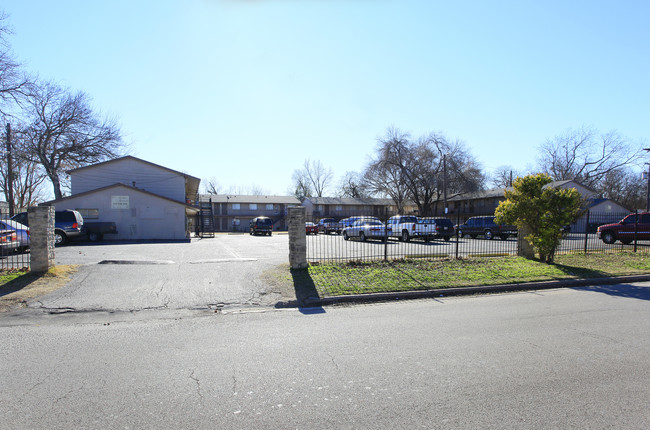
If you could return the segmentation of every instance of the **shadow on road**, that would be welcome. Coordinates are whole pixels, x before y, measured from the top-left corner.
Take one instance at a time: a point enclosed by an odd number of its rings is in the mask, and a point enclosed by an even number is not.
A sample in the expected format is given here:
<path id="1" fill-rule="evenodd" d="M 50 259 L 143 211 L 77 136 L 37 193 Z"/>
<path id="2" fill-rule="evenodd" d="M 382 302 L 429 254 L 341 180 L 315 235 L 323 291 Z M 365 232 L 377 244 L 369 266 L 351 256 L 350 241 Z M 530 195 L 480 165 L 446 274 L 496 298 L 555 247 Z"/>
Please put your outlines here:
<path id="1" fill-rule="evenodd" d="M 650 300 L 650 286 L 648 287 L 626 284 L 616 284 L 614 285 L 605 285 L 575 288 L 575 290 L 596 292 L 613 296 L 644 300 Z"/>

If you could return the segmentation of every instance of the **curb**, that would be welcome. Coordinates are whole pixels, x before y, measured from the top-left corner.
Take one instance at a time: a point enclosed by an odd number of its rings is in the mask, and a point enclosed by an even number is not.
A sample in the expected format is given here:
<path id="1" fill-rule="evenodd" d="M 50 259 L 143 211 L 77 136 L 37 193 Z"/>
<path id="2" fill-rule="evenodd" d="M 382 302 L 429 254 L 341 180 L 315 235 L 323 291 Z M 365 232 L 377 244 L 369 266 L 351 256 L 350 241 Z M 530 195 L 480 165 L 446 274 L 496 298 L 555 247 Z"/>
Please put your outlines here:
<path id="1" fill-rule="evenodd" d="M 362 294 L 317 298 L 311 297 L 303 300 L 302 307 L 318 307 L 328 305 L 347 303 L 361 303 L 428 298 L 466 295 L 531 290 L 538 290 L 558 288 L 565 288 L 582 287 L 592 285 L 607 285 L 623 283 L 644 282 L 650 281 L 650 275 L 632 275 L 628 276 L 603 278 L 572 279 L 523 283 L 517 284 L 505 284 L 489 286 L 446 288 L 431 290 Z"/>

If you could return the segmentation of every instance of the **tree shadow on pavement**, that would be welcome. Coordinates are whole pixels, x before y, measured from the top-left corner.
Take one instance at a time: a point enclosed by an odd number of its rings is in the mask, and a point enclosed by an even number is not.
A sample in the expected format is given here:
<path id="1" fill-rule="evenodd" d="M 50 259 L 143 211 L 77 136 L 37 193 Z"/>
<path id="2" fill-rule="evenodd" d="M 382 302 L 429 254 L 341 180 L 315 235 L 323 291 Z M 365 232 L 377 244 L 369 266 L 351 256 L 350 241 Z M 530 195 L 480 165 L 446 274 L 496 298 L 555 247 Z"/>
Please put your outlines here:
<path id="1" fill-rule="evenodd" d="M 574 288 L 575 290 L 602 293 L 612 296 L 636 299 L 641 300 L 650 300 L 650 286 L 642 286 L 627 284 L 616 284 L 612 285 L 600 285 Z"/>
<path id="2" fill-rule="evenodd" d="M 318 291 L 308 269 L 290 269 L 291 274 L 295 291 L 297 302 L 301 312 L 305 314 L 312 314 L 325 313 L 325 310 L 321 306 L 312 304 L 320 298 Z"/>

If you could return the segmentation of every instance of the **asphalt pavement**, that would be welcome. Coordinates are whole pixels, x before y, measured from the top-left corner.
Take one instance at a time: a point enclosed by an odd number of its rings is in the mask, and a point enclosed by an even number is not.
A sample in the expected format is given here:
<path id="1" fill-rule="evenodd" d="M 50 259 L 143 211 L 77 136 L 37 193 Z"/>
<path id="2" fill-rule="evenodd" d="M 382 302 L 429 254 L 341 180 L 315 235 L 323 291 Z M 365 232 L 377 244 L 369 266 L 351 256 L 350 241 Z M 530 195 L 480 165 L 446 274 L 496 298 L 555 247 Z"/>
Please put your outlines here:
<path id="1" fill-rule="evenodd" d="M 650 427 L 647 400 L 650 396 L 650 283 L 633 284 L 419 300 L 326 308 L 212 312 L 207 310 L 167 309 L 120 313 L 93 312 L 56 315 L 0 316 L 0 405 L 0 429 L 100 428 L 269 428 L 472 428 L 537 429 L 542 428 L 645 429 Z"/>

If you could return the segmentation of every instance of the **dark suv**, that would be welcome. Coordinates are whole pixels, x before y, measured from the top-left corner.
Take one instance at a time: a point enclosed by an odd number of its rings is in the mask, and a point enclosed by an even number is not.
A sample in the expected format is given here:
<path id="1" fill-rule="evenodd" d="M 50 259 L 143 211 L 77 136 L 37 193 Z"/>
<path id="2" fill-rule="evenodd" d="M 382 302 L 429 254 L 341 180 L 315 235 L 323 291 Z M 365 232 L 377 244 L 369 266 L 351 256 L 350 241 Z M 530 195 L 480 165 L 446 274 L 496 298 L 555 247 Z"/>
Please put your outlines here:
<path id="1" fill-rule="evenodd" d="M 493 239 L 495 235 L 500 237 L 502 240 L 506 240 L 510 236 L 517 236 L 517 231 L 516 227 L 512 226 L 496 224 L 494 216 L 478 216 L 469 218 L 465 223 L 458 226 L 457 227 L 458 236 L 462 238 L 467 235 L 475 239 L 478 235 L 482 235 L 489 240 Z"/>
<path id="2" fill-rule="evenodd" d="M 262 217 L 257 217 L 250 221 L 249 226 L 249 231 L 250 235 L 255 235 L 259 234 L 272 236 L 272 230 L 273 222 L 270 218 L 261 216 Z"/>
<path id="3" fill-rule="evenodd" d="M 446 241 L 449 241 L 451 237 L 455 235 L 455 228 L 453 222 L 447 218 L 442 217 L 440 218 L 434 218 L 436 229 L 436 233 L 435 238 L 442 238 Z"/>
<path id="4" fill-rule="evenodd" d="M 72 210 L 55 211 L 55 245 L 59 246 L 65 244 L 71 239 L 79 236 L 82 234 L 84 221 L 82 216 L 78 211 Z M 28 216 L 27 212 L 22 212 L 13 216 L 11 219 L 27 226 L 29 226 Z"/>

